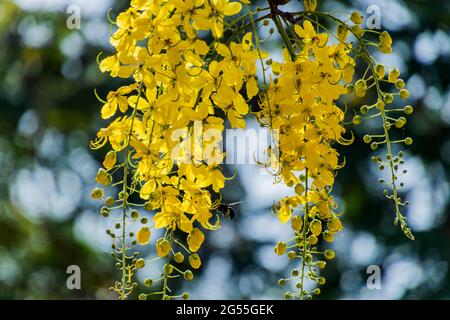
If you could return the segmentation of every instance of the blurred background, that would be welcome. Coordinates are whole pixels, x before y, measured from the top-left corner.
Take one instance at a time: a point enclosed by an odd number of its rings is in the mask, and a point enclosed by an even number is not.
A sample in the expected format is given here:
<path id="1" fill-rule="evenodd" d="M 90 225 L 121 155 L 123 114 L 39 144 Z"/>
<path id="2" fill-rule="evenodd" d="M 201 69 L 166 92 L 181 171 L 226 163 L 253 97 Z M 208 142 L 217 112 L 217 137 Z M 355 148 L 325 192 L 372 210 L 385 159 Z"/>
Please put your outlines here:
<path id="1" fill-rule="evenodd" d="M 95 87 L 102 96 L 120 84 L 98 71 L 96 57 L 100 51 L 109 52 L 109 24 L 105 15 L 111 7 L 114 16 L 128 1 L 98 0 L 0 0 L 0 299 L 114 299 L 107 288 L 120 276 L 109 254 L 111 242 L 104 232 L 109 223 L 97 212 L 100 205 L 89 197 L 103 153 L 89 150 L 89 141 L 103 124 L 99 116 L 100 105 L 93 92 Z M 394 212 L 376 182 L 382 174 L 370 160 L 371 150 L 360 140 L 371 127 L 370 123 L 353 129 L 358 139 L 351 148 L 339 148 L 348 165 L 339 173 L 334 192 L 344 213 L 344 230 L 332 245 L 338 256 L 324 271 L 327 282 L 319 299 L 450 299 L 450 222 L 449 218 L 450 132 L 450 2 L 443 0 L 426 1 L 374 0 L 334 1 L 321 0 L 320 9 L 341 14 L 357 9 L 364 13 L 370 5 L 379 5 L 382 27 L 390 31 L 394 39 L 394 54 L 379 59 L 387 64 L 399 67 L 411 93 L 408 103 L 416 108 L 402 135 L 414 137 L 414 144 L 406 150 L 407 176 L 404 196 L 411 202 L 404 212 L 416 237 L 415 241 L 408 241 L 393 223 Z M 263 175 L 256 166 L 238 165 L 238 178 L 227 184 L 224 196 L 228 202 L 243 200 L 233 221 L 224 221 L 223 228 L 208 234 L 202 253 L 204 266 L 195 280 L 177 291 L 186 290 L 196 299 L 279 299 L 286 289 L 279 289 L 275 283 L 289 271 L 287 258 L 274 255 L 273 247 L 276 242 L 288 237 L 289 228 L 280 225 L 270 213 L 269 207 L 287 191 L 282 187 L 273 185 L 271 176 Z M 68 290 L 66 268 L 74 264 L 80 266 L 82 273 L 82 290 Z M 382 271 L 381 290 L 368 290 L 366 284 L 368 265 L 379 265 Z M 81 28 L 70 30 L 65 22 L 79 8 L 81 15 Z M 158 271 L 160 266 L 154 264 L 137 274 L 140 280 Z M 299 4 L 292 1 L 291 10 Z M 226 168 L 229 176 L 233 168 Z"/>

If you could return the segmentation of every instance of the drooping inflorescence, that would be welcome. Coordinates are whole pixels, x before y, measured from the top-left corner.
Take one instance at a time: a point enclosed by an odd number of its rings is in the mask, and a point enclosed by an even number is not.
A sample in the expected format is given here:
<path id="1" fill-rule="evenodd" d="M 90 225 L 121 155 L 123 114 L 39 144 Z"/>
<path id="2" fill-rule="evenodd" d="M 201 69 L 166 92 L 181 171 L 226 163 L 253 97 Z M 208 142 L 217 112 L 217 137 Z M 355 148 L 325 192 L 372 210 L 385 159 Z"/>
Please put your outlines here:
<path id="1" fill-rule="evenodd" d="M 134 279 L 135 272 L 156 259 L 164 261 L 160 277 L 145 279 L 144 284 L 150 290 L 139 295 L 140 299 L 159 298 L 163 299 L 188 298 L 188 293 L 177 294 L 171 290 L 171 280 L 179 278 L 189 281 L 194 277 L 192 270 L 201 267 L 200 249 L 205 239 L 205 230 L 214 230 L 221 226 L 218 211 L 222 203 L 221 191 L 227 179 L 220 168 L 225 155 L 221 149 L 224 121 L 228 121 L 232 128 L 246 128 L 245 118 L 256 104 L 259 111 L 253 113 L 258 122 L 274 133 L 276 148 L 268 150 L 269 161 L 266 165 L 277 181 L 292 187 L 292 195 L 282 198 L 272 209 L 282 223 L 290 222 L 294 235 L 289 241 L 279 241 L 274 251 L 279 255 L 287 253 L 289 259 L 298 261 L 298 267 L 291 271 L 292 277 L 280 280 L 281 286 L 288 280 L 296 280 L 297 292 L 287 292 L 287 298 L 307 298 L 320 293 L 319 287 L 308 293 L 304 283 L 309 279 L 320 285 L 326 282 L 320 271 L 334 255 L 333 250 L 321 250 L 321 241 L 332 242 L 336 233 L 342 230 L 339 209 L 331 193 L 337 171 L 344 164 L 333 144 L 349 145 L 354 136 L 346 133 L 343 108 L 338 105 L 342 96 L 354 92 L 360 98 L 373 86 L 379 95 L 376 104 L 362 107 L 360 112 L 367 116 L 356 115 L 352 121 L 357 124 L 364 118 L 381 117 L 383 124 L 383 135 L 365 135 L 364 140 L 374 148 L 382 144 L 387 146 L 386 160 L 376 157 L 379 164 L 390 168 L 392 176 L 386 196 L 395 201 L 396 220 L 408 236 L 413 238 L 398 207 L 404 204 L 399 195 L 398 172 L 403 155 L 393 156 L 392 151 L 389 131 L 392 126 L 400 128 L 407 122 L 403 117 L 395 119 L 390 113 L 400 110 L 386 108 L 396 94 L 403 98 L 408 94 L 395 69 L 384 80 L 384 67 L 376 63 L 367 48 L 372 43 L 364 39 L 364 30 L 359 26 L 362 18 L 356 12 L 351 15 L 352 26 L 326 13 L 316 11 L 317 1 L 304 1 L 305 11 L 288 13 L 280 10 L 277 1 L 269 0 L 269 7 L 252 10 L 250 1 L 208 0 L 132 0 L 128 8 L 110 20 L 114 29 L 110 41 L 115 50 L 113 54 L 99 61 L 100 69 L 115 78 L 123 78 L 122 86 L 99 99 L 102 103 L 101 117 L 109 122 L 91 143 L 93 149 L 109 146 L 102 167 L 97 173 L 96 181 L 117 191 L 117 195 L 105 198 L 104 189 L 94 188 L 92 197 L 106 201 L 100 213 L 115 220 L 114 230 L 107 229 L 107 233 L 112 239 L 112 254 L 122 278 L 111 288 L 122 299 L 128 298 L 137 284 Z M 283 41 L 282 61 L 273 61 L 268 53 L 263 51 L 259 33 L 261 27 L 269 27 L 269 20 L 273 21 Z M 163 235 L 156 240 L 154 250 L 156 258 L 150 261 L 140 258 L 135 246 L 148 246 L 155 229 L 163 229 Z M 365 63 L 368 69 L 363 78 L 354 82 L 354 72 L 357 61 Z M 388 34 L 383 32 L 377 45 L 383 52 L 388 52 L 392 43 Z M 388 93 L 382 90 L 381 82 L 391 82 L 401 89 L 399 93 Z M 321 24 L 320 19 L 328 19 L 337 24 L 337 32 L 331 32 Z M 357 39 L 357 46 L 347 39 L 350 33 Z M 412 107 L 406 107 L 402 111 L 412 113 Z M 400 141 L 410 144 L 410 137 Z M 269 36 L 275 32 L 271 27 Z"/>

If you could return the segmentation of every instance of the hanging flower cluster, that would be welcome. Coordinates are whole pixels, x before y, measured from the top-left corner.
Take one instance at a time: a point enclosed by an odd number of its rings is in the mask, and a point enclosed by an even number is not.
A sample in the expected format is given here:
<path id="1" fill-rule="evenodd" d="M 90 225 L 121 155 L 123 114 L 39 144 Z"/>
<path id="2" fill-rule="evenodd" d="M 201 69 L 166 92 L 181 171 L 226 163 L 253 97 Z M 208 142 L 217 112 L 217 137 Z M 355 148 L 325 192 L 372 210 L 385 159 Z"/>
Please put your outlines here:
<path id="1" fill-rule="evenodd" d="M 388 151 L 385 161 L 378 157 L 373 158 L 382 166 L 387 165 L 392 171 L 391 194 L 386 190 L 387 196 L 395 201 L 397 220 L 407 235 L 412 237 L 398 208 L 404 204 L 398 194 L 396 173 L 402 163 L 402 154 L 393 157 L 389 132 L 391 126 L 402 127 L 406 121 L 403 117 L 394 120 L 385 106 L 393 101 L 395 93 L 385 93 L 379 85 L 383 81 L 393 83 L 402 90 L 397 94 L 404 98 L 407 94 L 396 70 L 390 72 L 388 80 L 384 80 L 384 67 L 375 63 L 367 48 L 368 42 L 362 38 L 364 31 L 359 25 L 363 17 L 355 13 L 350 17 L 354 24 L 350 26 L 331 15 L 316 11 L 317 1 L 305 1 L 305 12 L 284 13 L 277 8 L 281 1 L 269 0 L 270 7 L 251 12 L 248 0 L 131 0 L 130 6 L 111 21 L 115 30 L 109 41 L 115 49 L 113 54 L 99 61 L 100 69 L 113 77 L 125 79 L 125 84 L 102 99 L 101 117 L 110 123 L 100 130 L 90 145 L 94 150 L 108 145 L 109 149 L 95 179 L 99 184 L 121 189 L 117 195 L 104 199 L 104 189 L 94 188 L 91 197 L 105 201 L 100 214 L 116 219 L 114 229 L 106 232 L 112 239 L 112 255 L 122 276 L 111 289 L 122 299 L 126 299 L 137 285 L 133 275 L 148 263 L 134 247 L 149 245 L 154 229 L 163 229 L 163 236 L 156 240 L 154 253 L 165 262 L 160 278 L 143 281 L 151 292 L 139 294 L 140 299 L 157 298 L 168 299 L 189 297 L 188 293 L 178 294 L 171 292 L 170 281 L 176 278 L 193 279 L 192 269 L 198 269 L 202 264 L 199 251 L 205 239 L 205 230 L 216 230 L 220 225 L 218 210 L 222 204 L 221 190 L 227 180 L 220 169 L 225 155 L 221 149 L 225 118 L 235 128 L 245 128 L 245 116 L 249 114 L 250 102 L 258 101 L 259 111 L 255 115 L 260 124 L 269 128 L 277 138 L 276 149 L 269 149 L 270 166 L 276 165 L 275 180 L 293 188 L 293 195 L 283 198 L 273 208 L 282 223 L 290 222 L 295 235 L 289 242 L 279 241 L 274 251 L 280 255 L 287 253 L 289 259 L 299 260 L 299 268 L 292 270 L 292 278 L 279 280 L 281 286 L 288 280 L 296 280 L 298 291 L 286 293 L 288 298 L 303 298 L 313 296 L 303 287 L 307 278 L 320 285 L 325 282 L 319 271 L 325 267 L 325 259 L 334 259 L 334 252 L 329 249 L 322 251 L 317 248 L 323 240 L 330 242 L 342 227 L 336 202 L 331 194 L 336 172 L 343 164 L 333 144 L 351 144 L 353 137 L 345 139 L 344 112 L 337 104 L 342 95 L 354 92 L 361 98 L 372 86 L 377 88 L 378 100 L 374 105 L 361 107 L 361 113 L 366 114 L 374 108 L 380 112 L 364 117 L 356 115 L 353 120 L 356 125 L 364 118 L 382 117 L 384 135 L 368 135 L 363 138 L 374 148 L 386 143 Z M 267 19 L 273 20 L 284 42 L 283 61 L 274 63 L 261 48 L 257 28 L 270 25 Z M 353 85 L 353 74 L 358 59 L 367 63 L 369 71 Z M 338 24 L 336 35 L 323 28 L 317 18 L 329 18 Z M 383 32 L 377 45 L 384 52 L 390 52 L 392 41 L 387 33 Z M 355 49 L 346 38 L 352 33 L 361 44 Z M 130 230 L 133 223 L 141 224 L 136 233 Z M 259 64 L 263 75 L 262 81 L 257 76 Z M 412 113 L 412 107 L 405 107 L 404 113 Z M 247 14 L 240 13 L 244 4 L 247 8 Z M 321 290 L 317 288 L 311 293 L 319 294 Z M 401 141 L 411 144 L 409 138 Z"/>
<path id="2" fill-rule="evenodd" d="M 337 152 L 331 145 L 336 142 L 343 144 L 352 143 L 343 137 L 345 130 L 343 126 L 344 113 L 335 103 L 342 95 L 348 93 L 346 85 L 352 81 L 355 63 L 349 54 L 350 48 L 342 43 L 328 44 L 328 33 L 317 33 L 312 23 L 306 19 L 303 26 L 296 24 L 294 28 L 295 36 L 299 42 L 292 50 L 292 56 L 286 48 L 284 52 L 284 61 L 280 63 L 271 63 L 272 73 L 278 76 L 270 83 L 266 99 L 261 100 L 261 111 L 258 115 L 260 122 L 277 131 L 279 138 L 279 170 L 275 175 L 287 185 L 295 189 L 295 195 L 283 198 L 274 206 L 274 210 L 283 224 L 289 221 L 296 236 L 290 239 L 290 243 L 279 242 L 274 251 L 279 255 L 283 255 L 289 248 L 288 259 L 300 259 L 300 268 L 292 270 L 292 277 L 280 280 L 279 284 L 283 286 L 287 280 L 295 280 L 299 291 L 295 293 L 287 293 L 287 297 L 305 297 L 308 293 L 304 287 L 305 277 L 323 285 L 324 279 L 316 271 L 317 267 L 323 268 L 326 263 L 319 258 L 333 258 L 334 254 L 331 250 L 319 253 L 316 247 L 320 237 L 328 242 L 332 242 L 335 234 L 343 228 L 336 211 L 337 206 L 333 197 L 329 195 L 333 185 L 336 170 L 341 167 Z"/>
<path id="3" fill-rule="evenodd" d="M 167 259 L 161 278 L 147 280 L 145 284 L 155 286 L 159 280 L 163 283 L 163 290 L 140 295 L 143 300 L 150 295 L 161 295 L 163 299 L 175 298 L 168 285 L 169 279 L 181 276 L 188 280 L 193 279 L 191 270 L 182 270 L 173 263 L 182 264 L 186 254 L 191 268 L 198 269 L 202 263 L 198 252 L 205 238 L 203 230 L 215 230 L 220 222 L 213 213 L 221 203 L 220 191 L 224 186 L 225 178 L 220 169 L 223 156 L 220 147 L 224 125 L 222 115 L 227 117 L 232 127 L 245 128 L 244 116 L 250 111 L 244 93 L 249 99 L 258 93 L 255 76 L 258 53 L 253 49 L 251 33 L 246 33 L 240 42 L 220 43 L 224 30 L 224 18 L 240 13 L 241 3 L 225 0 L 210 2 L 201 0 L 191 1 L 146 1 L 132 0 L 130 8 L 119 14 L 115 22 L 117 29 L 111 37 L 111 43 L 116 49 L 115 53 L 101 61 L 100 69 L 114 77 L 133 79 L 132 83 L 108 94 L 101 111 L 102 119 L 116 118 L 105 128 L 99 131 L 91 147 L 98 148 L 109 142 L 113 150 L 107 153 L 103 166 L 97 174 L 97 182 L 107 186 L 113 182 L 112 174 L 118 173 L 120 180 L 114 184 L 123 187 L 118 199 L 107 199 L 107 205 L 102 210 L 109 213 L 112 209 L 122 209 L 116 228 L 121 230 L 119 235 L 109 232 L 115 241 L 114 253 L 124 276 L 113 289 L 124 299 L 128 296 L 133 286 L 131 279 L 135 270 L 144 267 L 145 261 L 132 253 L 129 244 L 148 245 L 152 228 L 166 229 L 165 236 L 157 240 L 155 249 L 159 257 Z M 126 223 L 139 217 L 137 206 L 148 212 L 141 221 L 144 226 L 135 234 L 127 234 Z M 199 38 L 198 33 L 203 30 L 211 32 L 215 39 L 210 45 Z M 185 236 L 177 236 L 176 230 L 181 230 Z M 119 153 L 123 162 L 118 164 Z"/>

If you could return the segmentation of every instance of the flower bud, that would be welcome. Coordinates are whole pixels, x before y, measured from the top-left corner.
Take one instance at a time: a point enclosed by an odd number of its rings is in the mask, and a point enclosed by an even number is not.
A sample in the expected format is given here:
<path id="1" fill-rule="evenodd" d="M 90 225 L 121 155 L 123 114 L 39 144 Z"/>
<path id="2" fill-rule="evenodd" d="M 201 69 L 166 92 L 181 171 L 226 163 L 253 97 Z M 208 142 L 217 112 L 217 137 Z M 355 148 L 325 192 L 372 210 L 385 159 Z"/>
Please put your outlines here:
<path id="1" fill-rule="evenodd" d="M 132 210 L 130 214 L 131 218 L 134 219 L 138 219 L 140 215 L 138 211 L 136 210 Z"/>
<path id="2" fill-rule="evenodd" d="M 402 99 L 406 99 L 408 98 L 410 94 L 408 90 L 406 89 L 401 89 L 399 93 L 400 94 L 400 98 Z"/>
<path id="3" fill-rule="evenodd" d="M 115 203 L 115 199 L 112 197 L 108 197 L 105 202 L 106 205 L 110 207 L 112 207 Z"/>
<path id="4" fill-rule="evenodd" d="M 282 241 L 278 242 L 276 246 L 274 251 L 275 251 L 276 254 L 280 256 L 284 254 L 286 251 L 287 247 L 285 242 L 280 242 Z"/>
<path id="5" fill-rule="evenodd" d="M 413 139 L 410 137 L 409 137 L 405 139 L 405 144 L 407 145 L 411 145 L 413 143 Z"/>
<path id="6" fill-rule="evenodd" d="M 308 238 L 308 242 L 310 245 L 314 245 L 318 243 L 318 239 L 317 236 L 313 235 L 310 235 Z"/>
<path id="7" fill-rule="evenodd" d="M 355 115 L 352 121 L 354 123 L 352 124 L 359 125 L 362 121 L 362 120 L 361 116 L 357 115 Z"/>
<path id="8" fill-rule="evenodd" d="M 405 86 L 405 84 L 404 80 L 400 79 L 398 79 L 395 83 L 396 88 L 399 89 L 403 89 Z"/>
<path id="9" fill-rule="evenodd" d="M 184 279 L 188 281 L 191 281 L 193 279 L 193 275 L 192 271 L 188 270 L 186 270 L 183 274 Z"/>
<path id="10" fill-rule="evenodd" d="M 177 252 L 176 254 L 175 252 L 174 258 L 175 262 L 180 263 L 182 263 L 184 260 L 184 256 L 181 252 Z"/>
<path id="11" fill-rule="evenodd" d="M 350 20 L 354 23 L 358 25 L 362 24 L 363 20 L 363 17 L 359 12 L 355 11 L 351 13 Z"/>
<path id="12" fill-rule="evenodd" d="M 186 300 L 189 299 L 190 296 L 189 293 L 183 293 L 182 295 L 182 299 Z"/>
<path id="13" fill-rule="evenodd" d="M 414 110 L 412 106 L 405 106 L 404 109 L 404 113 L 408 115 L 412 114 Z"/>
<path id="14" fill-rule="evenodd" d="M 372 150 L 377 150 L 378 148 L 378 143 L 374 142 L 372 142 L 370 146 Z"/>
<path id="15" fill-rule="evenodd" d="M 333 233 L 328 230 L 326 230 L 322 235 L 324 240 L 328 242 L 332 242 L 334 239 L 334 237 Z"/>
<path id="16" fill-rule="evenodd" d="M 363 36 L 365 32 L 363 28 L 362 29 L 359 25 L 355 25 L 351 27 L 351 29 L 353 33 L 354 34 L 359 37 L 362 37 Z"/>
<path id="17" fill-rule="evenodd" d="M 315 219 L 313 220 L 312 220 L 309 226 L 309 228 L 311 232 L 314 236 L 319 236 L 322 231 L 322 225 L 320 220 Z"/>
<path id="18" fill-rule="evenodd" d="M 363 141 L 368 144 L 369 143 L 372 141 L 372 137 L 371 136 L 366 134 L 365 136 L 364 134 Z"/>
<path id="19" fill-rule="evenodd" d="M 168 255 L 170 251 L 171 247 L 171 246 L 168 240 L 163 238 L 161 238 L 157 240 L 156 246 L 156 250 L 159 257 L 164 257 Z"/>
<path id="20" fill-rule="evenodd" d="M 376 108 L 381 111 L 384 110 L 385 104 L 382 100 L 378 100 L 376 104 Z"/>
<path id="21" fill-rule="evenodd" d="M 153 280 L 150 278 L 146 278 L 144 281 L 144 285 L 148 287 L 151 287 L 153 284 Z"/>
<path id="22" fill-rule="evenodd" d="M 100 168 L 97 173 L 96 177 L 96 181 L 101 184 L 105 185 L 109 185 L 112 181 L 112 177 L 105 169 L 101 168 Z"/>
<path id="23" fill-rule="evenodd" d="M 326 259 L 331 260 L 335 258 L 335 252 L 332 250 L 328 249 L 324 252 L 326 253 L 324 254 Z"/>
<path id="24" fill-rule="evenodd" d="M 385 69 L 384 65 L 380 64 L 378 64 L 375 66 L 375 70 L 377 78 L 382 79 L 385 77 Z"/>
<path id="25" fill-rule="evenodd" d="M 197 269 L 199 269 L 201 265 L 201 260 L 198 254 L 196 253 L 189 255 L 189 262 L 192 268 Z"/>
<path id="26" fill-rule="evenodd" d="M 400 75 L 400 71 L 397 69 L 392 69 L 389 71 L 388 78 L 389 82 L 393 83 L 397 81 L 397 80 Z"/>
<path id="27" fill-rule="evenodd" d="M 108 217 L 110 212 L 109 208 L 105 206 L 103 206 L 100 211 L 101 215 L 104 217 Z"/>
<path id="28" fill-rule="evenodd" d="M 151 235 L 151 231 L 149 227 L 143 227 L 139 229 L 136 236 L 137 243 L 141 245 L 145 245 L 148 244 Z"/>
<path id="29" fill-rule="evenodd" d="M 94 188 L 91 193 L 91 197 L 94 199 L 100 199 L 104 197 L 104 193 L 103 189 L 98 188 Z"/>
<path id="30" fill-rule="evenodd" d="M 293 216 L 291 222 L 291 226 L 294 231 L 298 231 L 302 228 L 303 224 L 303 221 L 301 217 L 299 216 Z"/>
<path id="31" fill-rule="evenodd" d="M 135 265 L 136 269 L 140 269 L 144 267 L 145 265 L 145 260 L 142 258 L 138 259 L 135 263 Z"/>
<path id="32" fill-rule="evenodd" d="M 117 156 L 115 151 L 111 150 L 105 156 L 105 158 L 103 162 L 103 166 L 108 170 L 112 168 L 116 163 L 117 159 Z"/>

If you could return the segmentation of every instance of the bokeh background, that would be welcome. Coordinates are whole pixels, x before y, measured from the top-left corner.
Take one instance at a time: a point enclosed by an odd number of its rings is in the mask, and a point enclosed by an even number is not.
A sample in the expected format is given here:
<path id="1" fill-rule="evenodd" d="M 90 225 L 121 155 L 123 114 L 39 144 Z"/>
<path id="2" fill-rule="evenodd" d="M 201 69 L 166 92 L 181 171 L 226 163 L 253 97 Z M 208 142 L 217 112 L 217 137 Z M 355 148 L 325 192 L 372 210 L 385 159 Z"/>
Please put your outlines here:
<path id="1" fill-rule="evenodd" d="M 96 57 L 100 51 L 108 52 L 109 25 L 105 17 L 111 7 L 114 16 L 128 1 L 98 0 L 0 0 L 0 299 L 114 299 L 108 288 L 119 275 L 109 254 L 110 240 L 104 232 L 109 223 L 98 214 L 99 205 L 88 197 L 103 154 L 89 150 L 89 141 L 102 124 L 99 116 L 100 104 L 92 93 L 95 87 L 102 96 L 119 83 L 99 72 Z M 353 128 L 358 139 L 352 147 L 340 149 L 348 164 L 339 174 L 334 192 L 344 212 L 345 231 L 332 244 L 338 256 L 323 272 L 327 280 L 321 299 L 450 299 L 450 222 L 449 218 L 450 132 L 450 2 L 446 0 L 421 1 L 375 0 L 333 1 L 321 0 L 321 9 L 342 14 L 355 8 L 364 13 L 369 5 L 380 6 L 382 26 L 390 31 L 395 41 L 394 53 L 379 60 L 399 67 L 411 92 L 408 103 L 416 107 L 403 135 L 414 137 L 414 143 L 406 152 L 408 173 L 404 195 L 410 203 L 405 213 L 416 238 L 412 243 L 393 225 L 394 211 L 375 181 L 382 175 L 370 161 L 371 150 L 360 140 L 371 124 Z M 275 284 L 288 271 L 287 258 L 274 255 L 273 245 L 288 235 L 288 228 L 279 225 L 268 209 L 287 190 L 272 184 L 272 177 L 262 174 L 256 166 L 238 165 L 238 178 L 227 184 L 225 199 L 230 202 L 242 200 L 234 220 L 225 222 L 220 230 L 210 233 L 202 253 L 204 265 L 196 280 L 184 288 L 196 299 L 279 299 L 285 291 Z M 82 269 L 82 290 L 68 290 L 66 268 L 74 263 Z M 382 269 L 381 290 L 368 290 L 366 268 L 374 263 Z M 66 24 L 70 4 L 81 8 L 81 29 L 69 30 Z M 141 280 L 161 267 L 155 264 L 138 274 Z M 289 6 L 299 6 L 295 0 Z M 226 168 L 230 176 L 233 168 Z"/>

